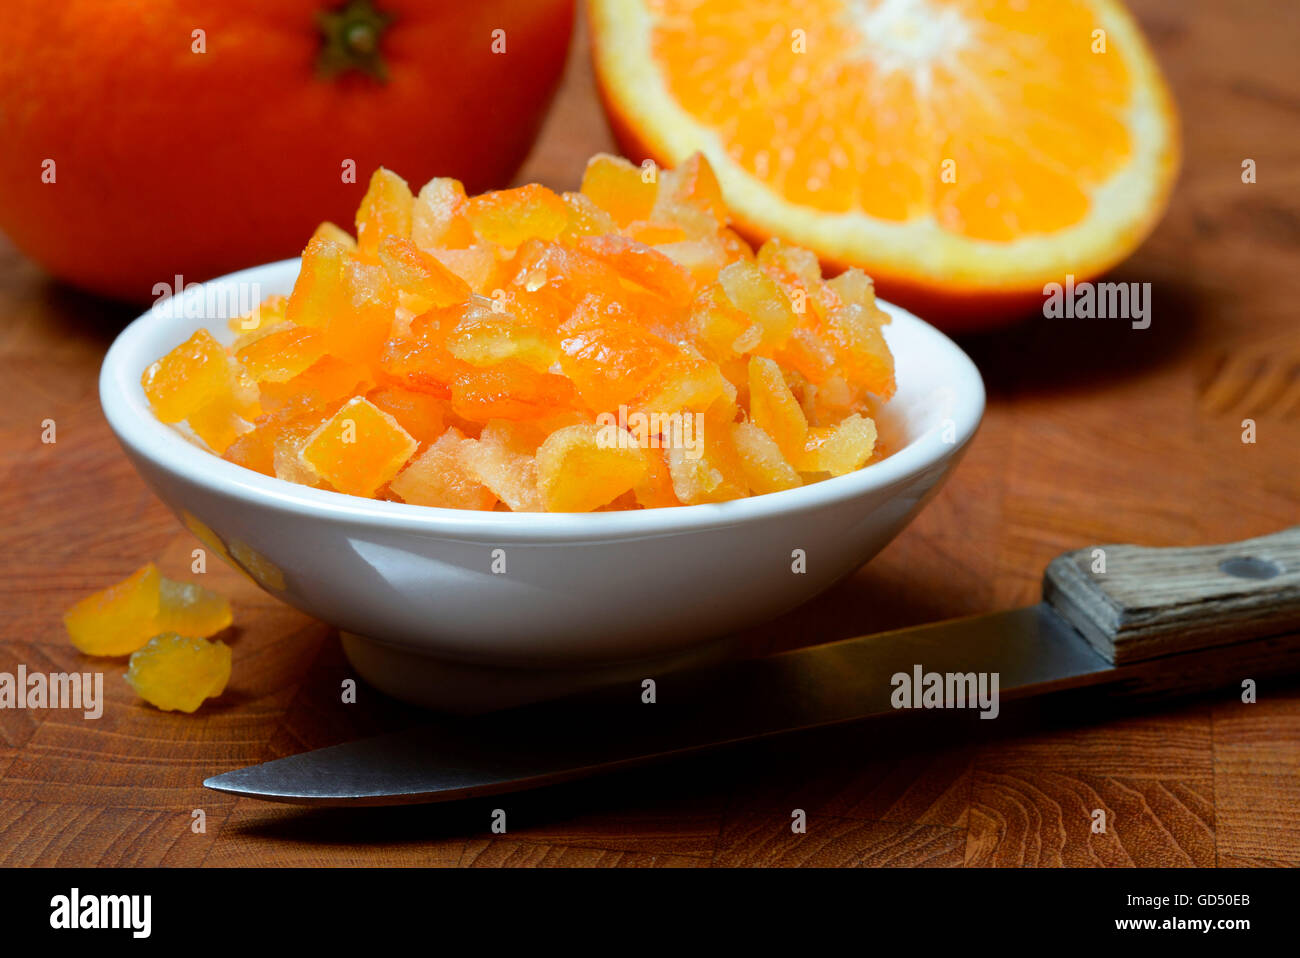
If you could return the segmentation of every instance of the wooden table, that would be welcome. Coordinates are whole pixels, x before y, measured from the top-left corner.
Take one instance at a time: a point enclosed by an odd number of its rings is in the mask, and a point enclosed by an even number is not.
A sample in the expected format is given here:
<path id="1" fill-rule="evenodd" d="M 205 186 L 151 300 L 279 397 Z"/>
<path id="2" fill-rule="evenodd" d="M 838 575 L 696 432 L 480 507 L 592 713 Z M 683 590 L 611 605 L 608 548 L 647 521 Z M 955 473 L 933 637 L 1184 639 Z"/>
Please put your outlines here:
<path id="1" fill-rule="evenodd" d="M 235 601 L 234 678 L 221 702 L 192 717 L 160 713 L 140 703 L 110 667 L 104 717 L 91 723 L 68 711 L 0 711 L 0 862 L 7 865 L 496 864 L 667 865 L 1300 865 L 1300 686 L 1265 680 L 1256 705 L 1239 703 L 1228 675 L 1224 694 L 1155 711 L 1034 717 L 955 737 L 949 729 L 883 741 L 870 734 L 773 747 L 482 803 L 353 813 L 303 811 L 225 797 L 200 787 L 205 775 L 411 723 L 418 715 L 362 686 L 359 704 L 341 705 L 339 687 L 350 672 L 331 629 L 276 602 L 215 562 L 206 582 Z M 956 476 L 910 528 L 877 559 L 830 593 L 752 635 L 756 652 L 1034 602 L 1043 565 L 1058 552 L 1102 541 L 1184 545 L 1249 537 L 1300 521 L 1300 349 L 1295 304 L 1300 301 L 1300 75 L 1294 70 L 1295 10 L 1290 2 L 1142 0 L 1136 10 L 1170 77 L 1184 115 L 1186 165 L 1167 220 L 1117 277 L 1154 283 L 1154 322 L 1143 332 L 1117 322 L 1042 320 L 965 342 L 984 372 L 992 396 L 983 430 Z M 131 311 L 70 292 L 7 247 L 0 251 L 3 545 L 0 549 L 0 671 L 91 668 L 68 644 L 58 616 L 74 600 L 155 558 L 169 574 L 186 575 L 193 540 L 142 484 L 109 433 L 97 403 L 96 374 L 102 353 Z M 609 146 L 585 56 L 576 56 L 543 138 L 522 177 L 571 189 L 587 154 Z M 489 811 L 507 808 L 509 833 L 490 835 Z M 790 834 L 792 809 L 808 812 L 808 834 Z M 1090 812 L 1107 809 L 1107 833 L 1092 835 Z M 1257 160 L 1258 183 L 1241 183 L 1242 159 Z M 1246 387 L 1273 374 L 1285 395 Z M 41 444 L 41 421 L 57 421 L 57 443 Z M 1258 442 L 1242 443 L 1242 419 L 1256 419 Z M 204 810 L 205 832 L 192 829 L 194 809 Z"/>

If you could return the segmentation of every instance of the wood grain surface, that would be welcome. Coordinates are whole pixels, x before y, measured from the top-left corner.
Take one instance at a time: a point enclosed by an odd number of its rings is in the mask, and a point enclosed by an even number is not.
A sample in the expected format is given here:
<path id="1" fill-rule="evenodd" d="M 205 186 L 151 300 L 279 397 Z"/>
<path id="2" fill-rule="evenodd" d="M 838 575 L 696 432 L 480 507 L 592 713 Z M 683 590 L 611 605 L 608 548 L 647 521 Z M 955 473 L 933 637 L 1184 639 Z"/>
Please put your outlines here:
<path id="1" fill-rule="evenodd" d="M 413 723 L 419 715 L 362 686 L 358 704 L 340 704 L 340 682 L 350 674 L 334 633 L 213 564 L 204 581 L 235 602 L 234 675 L 226 695 L 193 717 L 160 713 L 136 701 L 115 663 L 83 659 L 67 642 L 58 617 L 74 600 L 155 558 L 166 574 L 187 578 L 193 540 L 142 484 L 107 429 L 95 396 L 99 358 L 132 312 L 56 285 L 9 247 L 0 248 L 0 509 L 0 671 L 105 669 L 106 708 L 97 722 L 70 711 L 0 711 L 0 865 L 570 865 L 1165 866 L 1300 865 L 1300 684 L 1261 680 L 1255 704 L 1240 701 L 1241 675 L 1225 674 L 1220 692 L 1171 706 L 1128 712 L 1030 711 L 991 722 L 919 722 L 886 738 L 850 730 L 481 803 L 442 807 L 311 812 L 225 797 L 200 787 L 208 774 Z M 1154 284 L 1152 325 L 1042 319 L 962 342 L 982 368 L 991 394 L 985 425 L 954 479 L 903 535 L 867 567 L 818 600 L 750 634 L 748 648 L 763 652 L 1036 601 L 1045 563 L 1061 552 L 1105 541 L 1182 547 L 1247 538 L 1295 524 L 1300 507 L 1300 341 L 1296 321 L 1300 275 L 1300 74 L 1293 68 L 1298 13 L 1291 0 L 1143 0 L 1132 4 L 1169 76 L 1184 117 L 1185 167 L 1166 221 L 1115 278 Z M 584 55 L 577 55 L 524 179 L 572 189 L 590 152 L 610 147 Z M 508 834 L 490 834 L 491 808 L 506 809 Z M 1241 183 L 1244 158 L 1257 161 L 1258 183 Z M 807 813 L 807 834 L 791 833 L 792 810 Z M 40 442 L 44 419 L 57 422 L 57 443 Z M 1243 443 L 1243 419 L 1255 420 L 1255 443 Z M 1106 832 L 1092 831 L 1095 809 L 1105 810 Z M 193 830 L 194 810 L 203 809 L 206 830 Z"/>

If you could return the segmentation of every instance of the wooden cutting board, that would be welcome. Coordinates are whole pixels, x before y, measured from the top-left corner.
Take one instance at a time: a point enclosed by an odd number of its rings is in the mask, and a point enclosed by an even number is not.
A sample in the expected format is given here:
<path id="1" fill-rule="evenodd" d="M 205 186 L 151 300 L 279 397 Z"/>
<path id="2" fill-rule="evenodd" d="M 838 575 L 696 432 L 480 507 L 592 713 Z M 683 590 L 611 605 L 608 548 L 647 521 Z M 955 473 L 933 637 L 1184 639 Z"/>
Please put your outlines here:
<path id="1" fill-rule="evenodd" d="M 137 702 L 109 664 L 105 716 L 92 723 L 65 712 L 0 711 L 0 864 L 678 864 L 1183 865 L 1300 864 L 1300 684 L 1261 682 L 1257 704 L 1243 705 L 1234 692 L 1141 714 L 1033 715 L 960 736 L 924 727 L 887 743 L 852 736 L 811 746 L 772 748 L 458 808 L 377 810 L 360 815 L 306 812 L 223 797 L 199 787 L 205 775 L 411 723 L 417 715 L 363 687 L 357 705 L 342 705 L 339 685 L 350 674 L 332 631 L 260 593 L 225 568 L 211 567 L 204 584 L 230 593 L 236 605 L 234 680 L 219 704 L 191 717 L 161 714 Z M 1056 554 L 1094 542 L 1188 545 L 1247 538 L 1300 521 L 1300 273 L 1300 77 L 1293 68 L 1292 4 L 1144 0 L 1132 4 L 1168 73 L 1184 114 L 1186 165 L 1167 220 L 1116 278 L 1154 283 L 1154 323 L 1143 333 L 1105 322 L 1043 320 L 963 342 L 983 369 L 991 395 L 984 429 L 951 483 L 898 541 L 838 589 L 750 636 L 756 653 L 1036 601 L 1043 566 Z M 77 598 L 156 558 L 168 575 L 185 576 L 194 542 L 137 478 L 104 424 L 95 393 L 100 356 L 131 313 L 52 284 L 7 245 L 0 250 L 0 372 L 7 389 L 0 421 L 0 671 L 91 668 L 64 640 L 58 614 Z M 576 57 L 542 140 L 521 178 L 572 189 L 588 154 L 610 148 L 584 56 Z M 489 812 L 505 806 L 509 833 L 490 835 Z M 1242 159 L 1256 160 L 1258 183 L 1240 183 Z M 790 833 L 793 809 L 808 813 L 808 834 Z M 57 421 L 57 443 L 39 442 L 44 419 Z M 1091 832 L 1092 810 L 1106 810 L 1107 832 Z M 1242 419 L 1256 420 L 1256 443 L 1242 443 Z"/>

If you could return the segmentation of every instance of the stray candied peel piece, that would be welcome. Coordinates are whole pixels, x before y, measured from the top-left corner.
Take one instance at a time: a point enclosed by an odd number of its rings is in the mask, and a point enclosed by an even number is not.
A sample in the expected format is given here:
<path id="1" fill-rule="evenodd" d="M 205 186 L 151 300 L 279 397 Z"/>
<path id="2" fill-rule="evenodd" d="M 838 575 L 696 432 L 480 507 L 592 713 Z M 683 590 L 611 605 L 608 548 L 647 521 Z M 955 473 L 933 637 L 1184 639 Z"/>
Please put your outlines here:
<path id="1" fill-rule="evenodd" d="M 175 581 L 162 577 L 155 563 L 148 563 L 123 580 L 82 599 L 64 614 L 64 623 L 74 646 L 86 654 L 104 656 L 128 655 L 143 646 L 152 636 L 164 631 L 176 631 L 199 637 L 208 637 L 228 627 L 232 620 L 230 605 L 224 597 L 192 583 Z"/>
<path id="2" fill-rule="evenodd" d="M 222 642 L 165 632 L 150 638 L 145 645 L 131 655 L 125 679 L 142 698 L 161 710 L 193 713 L 206 699 L 218 696 L 224 691 L 230 676 L 232 656 L 230 648 Z"/>
<path id="3" fill-rule="evenodd" d="M 159 605 L 157 625 L 161 631 L 171 631 L 194 637 L 207 637 L 222 631 L 231 625 L 233 618 L 229 601 L 219 594 L 193 583 L 177 581 L 163 578 L 160 584 Z"/>
<path id="4" fill-rule="evenodd" d="M 136 650 L 158 631 L 156 627 L 160 601 L 161 574 L 153 563 L 149 563 L 122 581 L 82 599 L 64 614 L 64 623 L 74 646 L 84 653 L 92 655 L 126 655 Z"/>
<path id="5" fill-rule="evenodd" d="M 729 226 L 725 193 L 708 160 L 697 152 L 672 170 L 599 153 L 587 162 L 579 191 L 558 193 L 536 183 L 469 196 L 454 178 L 433 178 L 416 192 L 391 170 L 375 170 L 356 215 L 356 238 L 326 221 L 307 240 L 294 288 L 212 332 L 201 330 L 146 369 L 141 382 L 157 416 L 233 463 L 282 480 L 345 494 L 444 508 L 517 511 L 609 511 L 710 503 L 786 490 L 851 472 L 881 456 L 873 418 L 884 411 L 896 385 L 885 312 L 877 305 L 871 277 L 853 268 L 827 280 L 814 253 L 775 238 L 755 250 Z"/>

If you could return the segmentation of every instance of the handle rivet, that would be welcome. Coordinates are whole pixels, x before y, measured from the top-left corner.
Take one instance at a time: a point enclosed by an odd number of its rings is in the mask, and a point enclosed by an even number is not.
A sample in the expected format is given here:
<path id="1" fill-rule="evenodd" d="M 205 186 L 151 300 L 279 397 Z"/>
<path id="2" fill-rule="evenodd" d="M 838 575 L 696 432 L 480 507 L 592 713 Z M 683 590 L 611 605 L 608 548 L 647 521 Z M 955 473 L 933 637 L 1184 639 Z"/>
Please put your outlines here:
<path id="1" fill-rule="evenodd" d="M 1272 561 L 1255 557 L 1233 557 L 1220 562 L 1218 567 L 1224 573 L 1240 578 L 1261 580 L 1273 578 L 1283 572 L 1282 567 Z"/>

